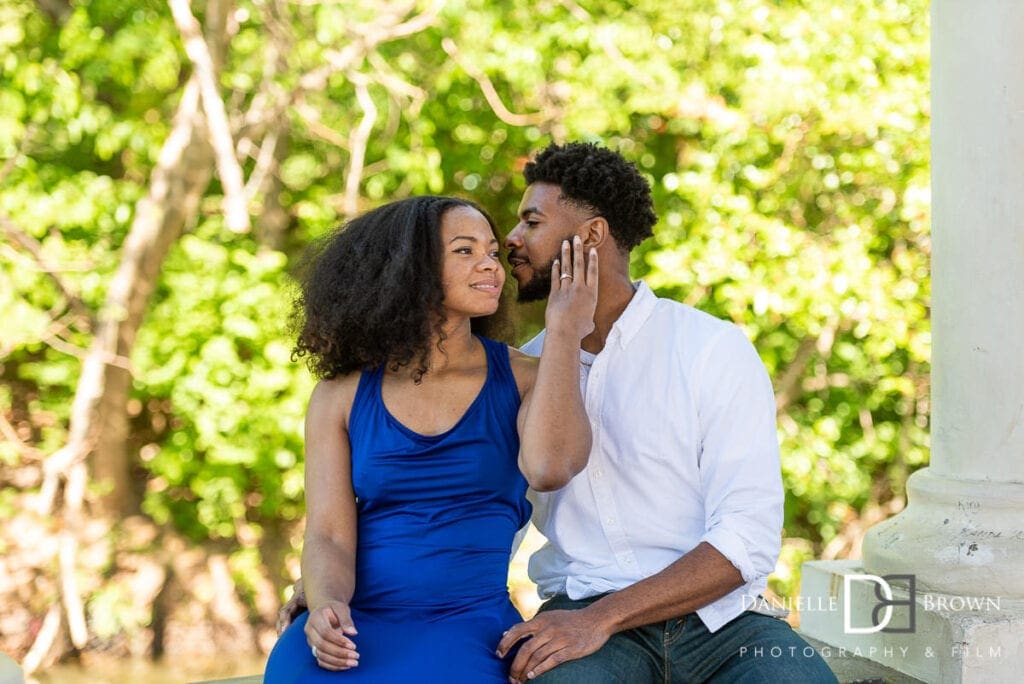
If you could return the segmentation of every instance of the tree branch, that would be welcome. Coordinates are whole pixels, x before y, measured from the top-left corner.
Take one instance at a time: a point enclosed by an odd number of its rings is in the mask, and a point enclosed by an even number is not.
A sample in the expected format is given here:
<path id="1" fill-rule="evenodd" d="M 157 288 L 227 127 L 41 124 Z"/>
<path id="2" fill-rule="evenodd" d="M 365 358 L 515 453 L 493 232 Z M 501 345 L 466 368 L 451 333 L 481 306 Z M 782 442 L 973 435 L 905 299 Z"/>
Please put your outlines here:
<path id="1" fill-rule="evenodd" d="M 61 24 L 71 12 L 72 9 L 70 3 L 64 0 L 36 0 L 37 5 L 51 20 L 54 24 Z"/>
<path id="2" fill-rule="evenodd" d="M 801 340 L 794 358 L 779 377 L 775 389 L 777 413 L 784 412 L 794 397 L 800 382 L 815 351 L 816 339 L 808 337 Z"/>
<path id="3" fill-rule="evenodd" d="M 0 227 L 6 235 L 32 257 L 39 267 L 40 271 L 46 274 L 52 280 L 67 302 L 70 309 L 77 315 L 82 317 L 88 322 L 92 322 L 92 313 L 79 297 L 71 289 L 60 276 L 60 271 L 52 266 L 43 253 L 42 246 L 36 239 L 20 230 L 6 215 L 0 214 Z"/>
<path id="4" fill-rule="evenodd" d="M 195 68 L 212 146 L 214 150 L 217 170 L 224 192 L 223 205 L 226 225 L 232 232 L 241 233 L 247 232 L 251 229 L 244 189 L 244 176 L 235 154 L 235 146 L 223 101 L 220 95 L 214 63 L 198 22 L 192 14 L 187 0 L 168 0 L 176 24 L 183 39 L 186 53 Z"/>
<path id="5" fill-rule="evenodd" d="M 65 529 L 60 533 L 59 552 L 60 580 L 62 600 L 67 617 L 70 636 L 73 645 L 79 650 L 83 649 L 88 641 L 88 632 L 83 603 L 79 593 L 76 573 L 78 542 L 72 530 Z M 79 464 L 76 469 L 85 470 L 84 465 Z"/>
<path id="6" fill-rule="evenodd" d="M 35 448 L 21 440 L 14 427 L 3 413 L 0 413 L 0 434 L 22 454 L 22 456 L 33 460 L 42 460 L 45 455 L 41 450 Z"/>
<path id="7" fill-rule="evenodd" d="M 359 125 L 351 132 L 349 140 L 350 157 L 348 169 L 346 175 L 346 185 L 343 212 L 346 218 L 352 218 L 358 211 L 358 195 L 363 173 L 367 143 L 378 113 L 377 109 L 369 93 L 367 85 L 369 80 L 364 75 L 354 73 L 349 76 L 356 88 L 357 100 L 363 112 Z"/>
<path id="8" fill-rule="evenodd" d="M 794 358 L 779 377 L 775 387 L 777 413 L 782 413 L 797 396 L 800 383 L 815 352 L 825 359 L 830 355 L 838 325 L 834 323 L 824 326 L 818 338 L 807 337 L 801 340 Z"/>
<path id="9" fill-rule="evenodd" d="M 457 45 L 451 38 L 446 37 L 442 41 L 442 46 L 446 53 L 472 78 L 477 82 L 491 108 L 501 121 L 514 126 L 521 126 L 538 125 L 547 121 L 547 117 L 544 113 L 519 114 L 511 112 L 504 104 L 489 78 L 485 74 L 461 59 Z"/>
<path id="10" fill-rule="evenodd" d="M 38 670 L 46 656 L 52 647 L 59 633 L 61 621 L 61 611 L 59 605 L 55 604 L 50 606 L 43 621 L 42 625 L 31 647 L 22 662 L 22 667 L 25 675 L 30 675 Z"/>
<path id="11" fill-rule="evenodd" d="M 598 26 L 593 33 L 605 54 L 633 79 L 650 88 L 657 88 L 657 83 L 622 54 L 606 27 Z M 592 15 L 573 0 L 561 0 L 561 4 L 571 13 L 573 17 L 582 23 L 592 24 Z"/>
<path id="12" fill-rule="evenodd" d="M 415 101 L 421 101 L 426 99 L 428 94 L 425 90 L 409 83 L 390 71 L 390 66 L 377 52 L 368 55 L 367 60 L 375 69 L 375 80 L 393 93 L 404 95 Z"/>
<path id="13" fill-rule="evenodd" d="M 319 111 L 305 102 L 304 99 L 298 99 L 295 104 L 295 111 L 302 119 L 306 125 L 310 133 L 322 139 L 335 145 L 344 150 L 348 149 L 348 140 L 340 133 L 319 121 Z"/>
<path id="14" fill-rule="evenodd" d="M 381 13 L 378 23 L 353 28 L 351 32 L 354 37 L 351 43 L 342 50 L 327 50 L 324 54 L 327 64 L 303 75 L 299 80 L 300 89 L 309 92 L 323 89 L 331 75 L 350 71 L 375 48 L 382 43 L 419 32 L 434 24 L 444 1 L 436 0 L 428 9 L 405 22 L 396 23 L 401 15 L 408 12 L 408 8 L 399 12 Z"/>
<path id="15" fill-rule="evenodd" d="M 254 199 L 263 186 L 270 170 L 274 166 L 276 149 L 278 144 L 278 134 L 276 129 L 270 128 L 262 140 L 256 160 L 256 165 L 245 186 L 244 193 L 247 200 Z"/>

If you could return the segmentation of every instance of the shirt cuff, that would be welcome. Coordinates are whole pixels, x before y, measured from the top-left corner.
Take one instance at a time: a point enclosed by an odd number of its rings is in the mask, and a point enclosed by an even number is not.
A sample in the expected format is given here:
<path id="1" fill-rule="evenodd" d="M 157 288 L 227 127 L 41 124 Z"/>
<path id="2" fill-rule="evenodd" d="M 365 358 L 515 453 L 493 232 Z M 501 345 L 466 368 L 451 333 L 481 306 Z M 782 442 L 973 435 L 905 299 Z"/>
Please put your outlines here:
<path id="1" fill-rule="evenodd" d="M 758 579 L 758 574 L 747 551 L 745 542 L 736 534 L 722 527 L 715 527 L 704 534 L 700 541 L 710 544 L 731 562 L 741 574 L 743 581 L 749 583 Z"/>

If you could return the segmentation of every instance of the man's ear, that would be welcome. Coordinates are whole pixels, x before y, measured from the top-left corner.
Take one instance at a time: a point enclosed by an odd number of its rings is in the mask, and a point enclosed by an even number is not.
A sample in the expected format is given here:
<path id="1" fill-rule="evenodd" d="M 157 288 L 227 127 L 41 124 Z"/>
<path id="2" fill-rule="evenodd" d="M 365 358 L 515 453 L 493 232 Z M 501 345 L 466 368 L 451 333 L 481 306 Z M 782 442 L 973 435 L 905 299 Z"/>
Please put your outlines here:
<path id="1" fill-rule="evenodd" d="M 598 248 L 605 242 L 613 239 L 606 219 L 602 216 L 596 216 L 587 221 L 584 227 L 584 231 L 582 235 L 582 243 L 584 248 Z"/>

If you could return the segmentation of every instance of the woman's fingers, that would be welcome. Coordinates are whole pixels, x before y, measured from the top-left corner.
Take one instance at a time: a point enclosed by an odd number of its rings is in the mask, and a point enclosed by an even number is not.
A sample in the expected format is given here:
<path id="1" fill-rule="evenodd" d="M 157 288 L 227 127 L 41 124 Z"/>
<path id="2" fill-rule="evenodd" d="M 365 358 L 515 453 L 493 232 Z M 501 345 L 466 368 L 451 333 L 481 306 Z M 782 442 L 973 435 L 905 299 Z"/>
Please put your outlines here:
<path id="1" fill-rule="evenodd" d="M 339 649 L 336 645 L 324 642 L 314 639 L 314 643 L 311 643 L 311 651 L 319 664 L 327 669 L 344 669 L 357 666 L 359 662 L 359 653 L 353 649 Z"/>
<path id="2" fill-rule="evenodd" d="M 324 648 L 332 652 L 337 652 L 341 649 L 347 649 L 356 650 L 356 643 L 343 632 L 343 626 L 328 605 L 311 613 L 306 625 L 306 632 L 307 640 L 311 646 L 317 646 L 317 648 Z"/>
<path id="3" fill-rule="evenodd" d="M 561 286 L 561 281 L 560 277 L 561 273 L 560 259 L 556 259 L 552 262 L 551 273 L 551 285 L 549 295 L 549 297 L 559 290 Z"/>
<path id="4" fill-rule="evenodd" d="M 585 277 L 584 256 L 584 252 L 581 239 L 578 235 L 573 238 L 573 268 L 572 273 L 574 280 L 578 277 L 582 281 L 578 284 L 585 284 L 583 281 Z"/>
<path id="5" fill-rule="evenodd" d="M 359 662 L 357 658 L 349 657 L 338 657 L 318 651 L 316 659 L 319 666 L 324 669 L 335 671 L 350 669 L 358 666 Z"/>
<path id="6" fill-rule="evenodd" d="M 311 613 L 306 625 L 307 642 L 320 667 L 330 670 L 342 670 L 357 666 L 359 658 L 356 644 L 342 632 L 354 633 L 354 627 L 344 611 L 334 610 L 330 604 Z M 338 612 L 344 613 L 346 619 L 342 619 Z"/>
<path id="7" fill-rule="evenodd" d="M 551 295 L 574 284 L 580 287 L 596 287 L 598 280 L 598 258 L 596 248 L 591 248 L 587 253 L 579 236 L 574 236 L 572 240 L 563 240 L 561 245 L 560 256 L 552 262 L 551 273 Z"/>
<path id="8" fill-rule="evenodd" d="M 566 280 L 570 280 L 574 274 L 572 256 L 572 248 L 569 240 L 562 240 L 561 257 L 562 271 L 561 276 L 565 276 L 562 283 Z"/>

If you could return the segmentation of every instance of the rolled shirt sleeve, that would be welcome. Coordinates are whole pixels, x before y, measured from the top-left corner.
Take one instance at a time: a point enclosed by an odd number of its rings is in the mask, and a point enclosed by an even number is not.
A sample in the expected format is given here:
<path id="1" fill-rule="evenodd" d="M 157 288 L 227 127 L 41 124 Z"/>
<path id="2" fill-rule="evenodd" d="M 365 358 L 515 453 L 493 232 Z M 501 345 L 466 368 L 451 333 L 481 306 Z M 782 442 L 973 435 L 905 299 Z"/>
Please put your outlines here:
<path id="1" fill-rule="evenodd" d="M 704 498 L 705 532 L 701 539 L 714 547 L 736 567 L 746 584 L 763 585 L 775 566 L 780 551 L 783 520 L 783 498 L 774 395 L 768 375 L 753 346 L 738 328 L 730 326 L 713 340 L 701 369 L 698 391 L 702 394 L 698 402 L 701 434 L 699 469 Z"/>

